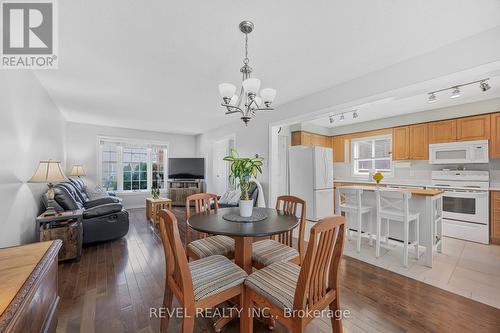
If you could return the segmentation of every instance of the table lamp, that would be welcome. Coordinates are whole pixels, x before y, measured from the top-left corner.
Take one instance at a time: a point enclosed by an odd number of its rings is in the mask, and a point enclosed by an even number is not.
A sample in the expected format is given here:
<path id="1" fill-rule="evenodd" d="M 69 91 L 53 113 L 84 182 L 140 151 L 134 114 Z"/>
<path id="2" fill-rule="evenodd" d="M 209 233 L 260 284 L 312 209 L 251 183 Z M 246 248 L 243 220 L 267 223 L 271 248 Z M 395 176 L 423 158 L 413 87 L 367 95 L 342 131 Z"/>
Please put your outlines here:
<path id="1" fill-rule="evenodd" d="M 69 173 L 69 176 L 76 176 L 80 178 L 82 176 L 86 176 L 86 173 L 82 164 L 73 164 Z"/>
<path id="2" fill-rule="evenodd" d="M 34 174 L 29 181 L 31 183 L 48 183 L 47 199 L 48 203 L 47 205 L 47 209 L 43 215 L 46 216 L 53 216 L 57 214 L 53 206 L 54 201 L 54 197 L 53 182 L 59 182 L 63 181 L 67 179 L 62 170 L 61 165 L 59 161 L 47 160 L 49 161 L 40 161 L 37 169 Z"/>

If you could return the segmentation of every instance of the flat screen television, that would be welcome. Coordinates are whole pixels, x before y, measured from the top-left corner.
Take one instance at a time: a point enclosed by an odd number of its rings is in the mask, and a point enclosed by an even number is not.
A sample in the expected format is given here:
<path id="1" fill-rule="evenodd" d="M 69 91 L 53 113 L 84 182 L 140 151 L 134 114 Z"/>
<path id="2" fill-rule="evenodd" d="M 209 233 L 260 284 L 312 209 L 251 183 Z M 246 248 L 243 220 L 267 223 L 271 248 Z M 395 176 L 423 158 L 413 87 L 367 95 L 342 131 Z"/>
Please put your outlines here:
<path id="1" fill-rule="evenodd" d="M 168 158 L 168 179 L 205 179 L 205 158 Z"/>

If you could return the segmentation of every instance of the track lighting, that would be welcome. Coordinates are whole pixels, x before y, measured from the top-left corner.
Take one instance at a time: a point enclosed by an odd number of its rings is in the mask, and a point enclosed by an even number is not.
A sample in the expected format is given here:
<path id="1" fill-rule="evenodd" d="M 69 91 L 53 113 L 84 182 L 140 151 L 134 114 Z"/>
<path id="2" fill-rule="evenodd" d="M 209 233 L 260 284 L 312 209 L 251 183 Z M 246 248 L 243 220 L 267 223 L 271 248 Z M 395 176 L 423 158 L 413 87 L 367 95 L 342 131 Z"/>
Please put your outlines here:
<path id="1" fill-rule="evenodd" d="M 435 102 L 437 101 L 435 93 L 429 93 L 428 96 L 428 102 L 431 103 Z"/>
<path id="2" fill-rule="evenodd" d="M 454 87 L 451 95 L 450 98 L 456 98 L 460 97 L 461 93 L 460 95 L 460 89 L 457 85 L 457 87 Z"/>
<path id="3" fill-rule="evenodd" d="M 334 117 L 333 116 L 329 116 L 329 120 L 330 124 L 334 123 Z"/>
<path id="4" fill-rule="evenodd" d="M 485 92 L 491 88 L 491 87 L 487 81 L 485 80 L 484 80 L 480 82 L 480 89 L 484 92 Z"/>
<path id="5" fill-rule="evenodd" d="M 461 96 L 460 88 L 466 86 L 478 83 L 481 90 L 481 91 L 485 92 L 491 88 L 491 87 L 488 82 L 490 78 L 484 78 L 486 79 L 479 80 L 457 85 L 450 87 L 438 90 L 431 92 L 428 93 L 428 103 L 432 103 L 438 100 L 436 94 L 442 92 L 449 90 L 453 90 L 452 91 L 450 98 L 457 98 Z"/>
<path id="6" fill-rule="evenodd" d="M 354 119 L 358 118 L 358 114 L 356 110 L 354 110 L 352 115 L 353 119 Z"/>

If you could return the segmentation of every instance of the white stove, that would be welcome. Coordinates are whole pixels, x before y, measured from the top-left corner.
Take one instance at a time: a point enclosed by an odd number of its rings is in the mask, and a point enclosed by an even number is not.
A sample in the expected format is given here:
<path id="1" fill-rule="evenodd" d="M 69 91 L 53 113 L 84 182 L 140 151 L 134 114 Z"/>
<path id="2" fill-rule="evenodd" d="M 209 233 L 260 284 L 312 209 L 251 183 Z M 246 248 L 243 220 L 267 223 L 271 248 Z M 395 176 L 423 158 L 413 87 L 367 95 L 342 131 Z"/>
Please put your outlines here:
<path id="1" fill-rule="evenodd" d="M 488 244 L 489 242 L 489 171 L 460 170 L 432 171 L 432 187 L 443 189 L 445 191 L 443 195 L 443 235 L 466 240 Z"/>

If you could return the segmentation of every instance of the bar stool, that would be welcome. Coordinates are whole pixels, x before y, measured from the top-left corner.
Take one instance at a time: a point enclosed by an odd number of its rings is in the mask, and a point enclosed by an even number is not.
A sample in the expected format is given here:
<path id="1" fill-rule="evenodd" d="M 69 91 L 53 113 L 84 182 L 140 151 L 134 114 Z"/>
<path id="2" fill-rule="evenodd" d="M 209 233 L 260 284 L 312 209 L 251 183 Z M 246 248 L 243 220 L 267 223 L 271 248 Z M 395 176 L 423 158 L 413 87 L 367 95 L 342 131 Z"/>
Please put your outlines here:
<path id="1" fill-rule="evenodd" d="M 377 189 L 376 194 L 377 217 L 376 226 L 376 257 L 380 257 L 380 249 L 381 229 L 382 219 L 386 219 L 386 232 L 385 236 L 386 240 L 386 244 L 388 244 L 389 234 L 389 221 L 403 222 L 403 265 L 408 268 L 408 246 L 411 245 L 415 246 L 415 253 L 417 261 L 419 257 L 419 221 L 420 213 L 411 213 L 409 210 L 409 201 L 411 198 L 411 193 L 398 190 Z M 411 222 L 414 222 L 414 242 L 409 243 L 409 231 Z"/>
<path id="2" fill-rule="evenodd" d="M 350 239 L 351 228 L 356 228 L 357 232 L 357 252 L 359 253 L 361 249 L 362 227 L 362 219 L 364 214 L 369 214 L 369 231 L 367 233 L 370 240 L 370 245 L 372 245 L 373 222 L 372 220 L 374 207 L 363 205 L 361 200 L 363 192 L 363 189 L 359 188 L 338 187 L 336 194 L 336 214 L 339 215 L 343 212 L 346 216 L 347 224 L 346 231 L 348 239 Z"/>

